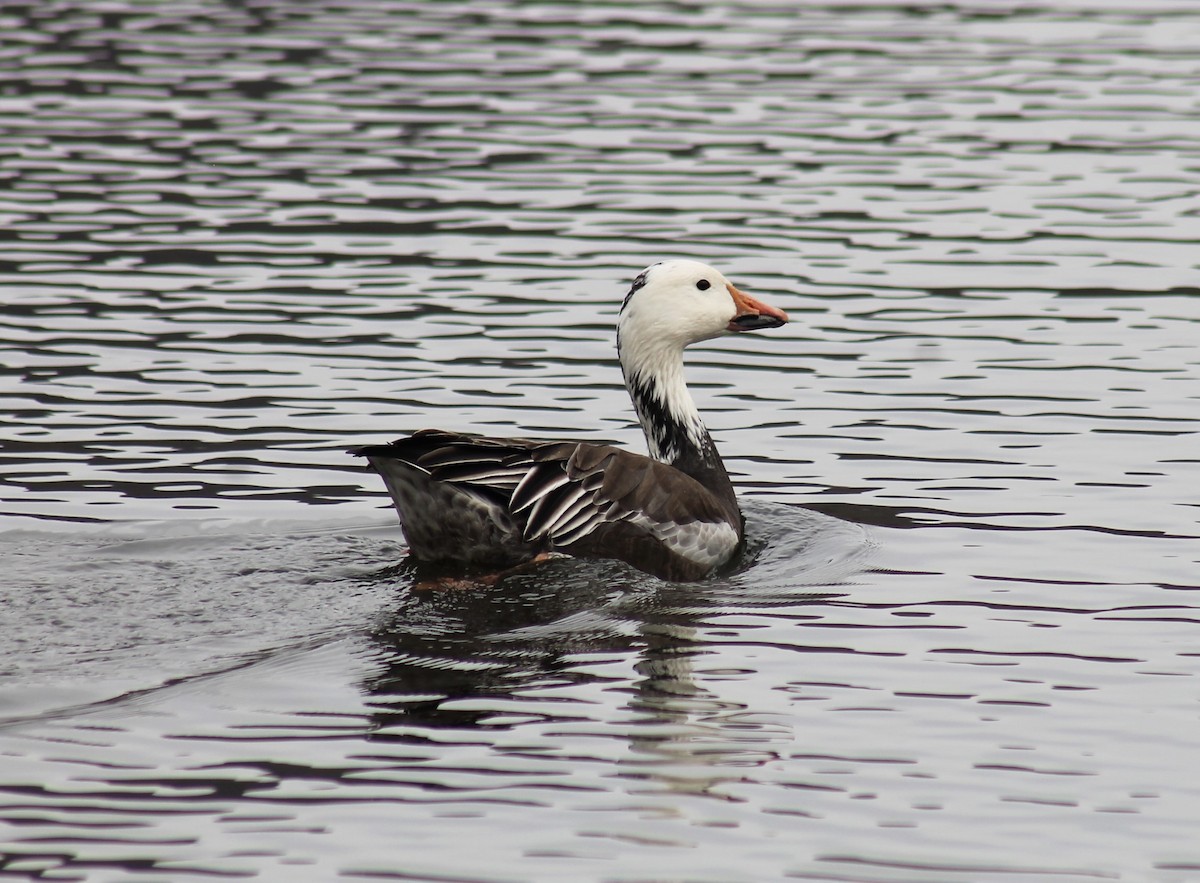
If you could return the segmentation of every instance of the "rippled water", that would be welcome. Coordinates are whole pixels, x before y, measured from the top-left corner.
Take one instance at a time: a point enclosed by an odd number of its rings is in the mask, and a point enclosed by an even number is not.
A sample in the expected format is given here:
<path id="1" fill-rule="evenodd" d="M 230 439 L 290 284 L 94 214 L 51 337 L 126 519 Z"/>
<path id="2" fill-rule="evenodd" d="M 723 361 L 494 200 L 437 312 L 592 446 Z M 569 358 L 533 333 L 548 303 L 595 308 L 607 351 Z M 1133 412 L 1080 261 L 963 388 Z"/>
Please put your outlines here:
<path id="1" fill-rule="evenodd" d="M 61 880 L 328 879 L 690 881 L 1200 880 L 1200 581 L 1200 260 L 1200 11 L 1191 2 L 913 3 L 238 3 L 0 3 L 0 344 L 0 551 L 4 559 L 0 685 L 0 877 Z M 631 276 L 665 256 L 699 257 L 794 316 L 789 327 L 696 348 L 688 376 L 746 502 L 752 554 L 734 577 L 695 585 L 666 585 L 612 563 L 559 561 L 481 592 L 416 592 L 381 482 L 342 452 L 423 426 L 642 444 L 615 363 L 612 323 Z"/>

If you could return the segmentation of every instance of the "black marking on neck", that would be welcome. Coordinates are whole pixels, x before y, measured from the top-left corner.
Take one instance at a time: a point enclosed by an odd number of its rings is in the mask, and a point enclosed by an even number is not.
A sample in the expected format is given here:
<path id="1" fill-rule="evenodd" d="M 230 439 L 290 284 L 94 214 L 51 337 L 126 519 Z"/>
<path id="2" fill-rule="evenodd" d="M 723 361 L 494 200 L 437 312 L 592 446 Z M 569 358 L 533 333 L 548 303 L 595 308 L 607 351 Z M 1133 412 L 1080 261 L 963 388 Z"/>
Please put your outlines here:
<path id="1" fill-rule="evenodd" d="M 671 408 L 663 392 L 653 381 L 640 374 L 633 374 L 626 379 L 629 392 L 653 456 L 675 466 L 682 460 L 695 460 L 700 456 L 702 445 L 696 444 L 708 435 L 697 419 L 695 423 L 681 422 Z"/>
<path id="2" fill-rule="evenodd" d="M 733 487 L 722 460 L 710 435 L 698 417 L 689 424 L 681 423 L 672 412 L 659 389 L 639 375 L 627 377 L 627 385 L 652 455 L 695 479 L 715 495 L 729 515 L 731 523 L 737 526 L 741 524 L 741 516 Z"/>

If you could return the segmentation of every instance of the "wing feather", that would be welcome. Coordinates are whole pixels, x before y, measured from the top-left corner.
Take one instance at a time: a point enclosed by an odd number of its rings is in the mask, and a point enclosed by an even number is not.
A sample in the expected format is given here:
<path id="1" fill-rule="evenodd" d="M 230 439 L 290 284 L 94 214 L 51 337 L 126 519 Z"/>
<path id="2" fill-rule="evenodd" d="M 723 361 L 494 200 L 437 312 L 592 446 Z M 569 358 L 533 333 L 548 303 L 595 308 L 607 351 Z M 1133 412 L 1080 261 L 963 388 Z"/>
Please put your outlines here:
<path id="1" fill-rule="evenodd" d="M 570 482 L 570 476 L 562 469 L 561 464 L 552 462 L 546 463 L 526 464 L 526 472 L 514 490 L 509 506 L 515 515 L 525 509 L 532 509 L 538 504 L 550 497 L 559 489 Z"/>
<path id="2" fill-rule="evenodd" d="M 583 523 L 598 521 L 607 509 L 607 503 L 597 498 L 598 483 L 590 475 L 580 480 L 575 480 L 558 486 L 553 494 L 542 498 L 530 511 L 525 529 L 527 537 L 547 537 L 556 547 L 563 544 L 562 534 L 570 523 L 577 530 Z"/>

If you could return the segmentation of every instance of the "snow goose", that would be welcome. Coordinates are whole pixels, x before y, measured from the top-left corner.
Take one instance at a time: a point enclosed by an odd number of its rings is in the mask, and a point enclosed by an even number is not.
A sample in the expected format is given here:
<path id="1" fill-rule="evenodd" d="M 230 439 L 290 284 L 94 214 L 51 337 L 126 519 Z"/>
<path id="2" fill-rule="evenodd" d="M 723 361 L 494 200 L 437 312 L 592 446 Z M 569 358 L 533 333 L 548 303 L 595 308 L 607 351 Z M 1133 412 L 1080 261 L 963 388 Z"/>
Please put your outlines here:
<path id="1" fill-rule="evenodd" d="M 683 379 L 683 350 L 688 345 L 729 333 L 777 327 L 788 321 L 786 314 L 741 292 L 714 268 L 692 260 L 671 260 L 652 265 L 635 278 L 621 308 L 617 334 L 618 355 L 626 385 L 649 446 L 649 457 L 602 444 L 505 438 L 427 429 L 389 444 L 359 447 L 350 452 L 366 458 L 383 478 L 393 500 L 411 552 L 420 561 L 493 569 L 515 566 L 548 552 L 617 559 L 666 580 L 699 580 L 733 559 L 742 548 L 744 523 L 729 476 Z"/>

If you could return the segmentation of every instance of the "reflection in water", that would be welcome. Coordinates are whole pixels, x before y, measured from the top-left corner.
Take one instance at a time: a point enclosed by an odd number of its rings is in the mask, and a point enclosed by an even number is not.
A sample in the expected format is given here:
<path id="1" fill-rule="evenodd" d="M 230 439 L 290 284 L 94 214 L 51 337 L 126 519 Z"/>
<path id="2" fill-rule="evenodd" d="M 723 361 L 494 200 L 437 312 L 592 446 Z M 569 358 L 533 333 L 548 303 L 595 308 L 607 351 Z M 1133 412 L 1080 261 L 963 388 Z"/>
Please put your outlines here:
<path id="1" fill-rule="evenodd" d="M 731 607 L 745 610 L 778 608 L 789 617 L 847 587 L 831 584 L 818 593 L 772 583 L 767 550 L 759 519 L 768 514 L 777 538 L 787 538 L 787 507 L 756 507 L 752 535 L 759 545 L 760 559 L 729 579 L 696 584 L 665 584 L 616 562 L 557 560 L 506 578 L 489 591 L 440 591 L 415 593 L 370 634 L 372 661 L 380 667 L 365 683 L 372 725 L 369 741 L 400 767 L 413 773 L 412 759 L 390 754 L 382 745 L 417 746 L 482 739 L 493 746 L 487 759 L 473 758 L 475 772 L 494 768 L 497 773 L 523 758 L 545 757 L 549 767 L 538 774 L 556 780 L 563 774 L 555 761 L 583 754 L 593 763 L 615 764 L 612 772 L 630 795 L 721 797 L 719 785 L 741 778 L 740 769 L 780 755 L 791 741 L 790 727 L 778 723 L 782 716 L 748 713 L 746 704 L 712 693 L 696 679 L 693 663 L 712 655 L 709 632 Z M 794 540 L 805 534 L 811 543 L 790 562 L 792 577 L 806 573 L 806 563 L 848 579 L 861 570 L 867 548 L 858 529 L 795 509 L 790 520 Z M 603 717 L 569 697 L 578 692 L 616 693 L 620 701 Z M 495 733 L 519 734 L 533 726 L 545 733 L 537 744 L 511 749 Z M 601 791 L 600 786 L 584 774 L 568 787 Z M 597 659 L 618 665 L 622 673 L 596 671 Z M 472 782 L 471 770 L 459 773 Z"/>
<path id="2" fill-rule="evenodd" d="M 730 606 L 795 608 L 807 599 L 823 599 L 863 569 L 871 548 L 860 528 L 794 507 L 751 504 L 750 548 L 741 570 L 729 576 L 693 585 L 664 583 L 614 561 L 557 559 L 513 573 L 488 589 L 424 590 L 413 592 L 371 632 L 372 657 L 383 669 L 365 685 L 383 735 L 393 728 L 485 726 L 491 704 L 484 701 L 478 711 L 464 710 L 462 702 L 574 684 L 580 673 L 573 664 L 579 656 L 599 653 L 637 656 L 639 715 L 659 707 L 659 695 L 700 696 L 704 692 L 691 682 L 688 655 L 703 651 L 694 629 Z M 380 579 L 415 578 L 408 565 L 381 572 Z M 807 591 L 796 586 L 796 580 L 813 581 L 822 591 Z M 785 562 L 787 576 L 780 580 L 779 560 Z"/>
<path id="3" fill-rule="evenodd" d="M 536 573 L 510 576 L 490 590 L 428 591 L 415 595 L 370 634 L 383 669 L 365 685 L 384 735 L 388 728 L 459 727 L 483 725 L 492 712 L 486 703 L 477 711 L 461 710 L 461 701 L 508 694 L 519 686 L 534 686 L 570 676 L 567 659 L 573 651 L 597 646 L 613 650 L 631 643 L 623 633 L 625 624 L 603 613 L 629 587 L 630 572 L 624 567 L 590 562 L 573 568 L 566 562 L 550 562 L 538 568 Z M 580 613 L 590 620 L 581 630 L 571 619 Z M 597 611 L 593 620 L 586 612 Z"/>

